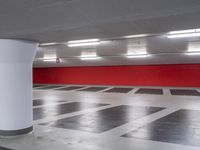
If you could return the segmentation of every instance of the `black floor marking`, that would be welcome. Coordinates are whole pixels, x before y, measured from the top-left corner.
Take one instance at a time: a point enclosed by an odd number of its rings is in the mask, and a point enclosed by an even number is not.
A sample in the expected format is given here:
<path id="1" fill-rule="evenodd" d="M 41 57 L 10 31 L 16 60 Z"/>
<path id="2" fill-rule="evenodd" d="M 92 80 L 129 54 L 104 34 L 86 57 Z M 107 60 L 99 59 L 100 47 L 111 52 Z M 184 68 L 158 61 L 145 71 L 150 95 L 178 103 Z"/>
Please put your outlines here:
<path id="1" fill-rule="evenodd" d="M 41 89 L 47 90 L 49 89 L 60 88 L 64 86 L 52 85 L 50 85 L 48 86 L 38 88 Z"/>
<path id="2" fill-rule="evenodd" d="M 3 147 L 0 146 L 0 150 L 14 150 L 12 149 L 11 149 Z"/>
<path id="3" fill-rule="evenodd" d="M 186 96 L 200 96 L 200 93 L 198 91 L 189 89 L 170 89 L 171 94 L 173 95 Z"/>
<path id="4" fill-rule="evenodd" d="M 44 85 L 33 85 L 33 88 L 36 88 L 46 86 Z"/>
<path id="5" fill-rule="evenodd" d="M 38 89 L 43 88 L 49 86 L 47 85 L 39 85 L 41 86 L 32 87 Z"/>
<path id="6" fill-rule="evenodd" d="M 125 137 L 134 138 L 138 138 L 148 140 L 164 142 L 194 146 L 200 146 L 200 111 L 192 110 L 184 110 L 182 109 L 158 120 L 147 125 L 141 128 L 138 128 L 138 130 L 133 131 L 122 136 Z"/>
<path id="7" fill-rule="evenodd" d="M 108 87 L 89 87 L 89 88 L 78 90 L 79 91 L 83 91 L 96 92 L 106 89 Z"/>
<path id="8" fill-rule="evenodd" d="M 66 91 L 80 89 L 81 88 L 85 88 L 82 86 L 69 86 L 71 87 L 60 88 L 55 90 L 62 90 Z"/>
<path id="9" fill-rule="evenodd" d="M 134 89 L 132 88 L 114 88 L 110 89 L 103 92 L 107 92 L 120 93 L 127 93 L 131 91 L 132 90 Z"/>
<path id="10" fill-rule="evenodd" d="M 54 121 L 47 123 L 42 124 L 45 125 L 50 125 L 55 127 L 69 129 L 85 131 L 89 132 L 100 133 L 104 132 L 117 127 L 134 120 L 142 117 L 159 111 L 165 108 L 152 107 L 132 106 L 124 105 L 106 109 L 95 112 L 85 114 L 67 118 Z"/>
<path id="11" fill-rule="evenodd" d="M 33 101 L 33 106 L 37 106 L 51 104 L 56 104 L 64 102 L 66 102 L 68 101 L 60 100 L 53 101 L 51 100 L 52 101 L 40 99 L 36 99 L 34 100 Z"/>
<path id="12" fill-rule="evenodd" d="M 161 89 L 155 89 L 145 88 L 141 88 L 134 93 L 139 94 L 152 94 L 163 95 L 163 90 Z"/>
<path id="13" fill-rule="evenodd" d="M 33 116 L 34 120 L 37 120 L 53 116 L 57 116 L 58 115 L 70 113 L 83 110 L 91 108 L 94 108 L 109 105 L 107 104 L 95 103 L 79 102 L 71 102 L 73 103 L 60 104 L 52 105 L 44 107 L 36 108 L 33 109 Z"/>

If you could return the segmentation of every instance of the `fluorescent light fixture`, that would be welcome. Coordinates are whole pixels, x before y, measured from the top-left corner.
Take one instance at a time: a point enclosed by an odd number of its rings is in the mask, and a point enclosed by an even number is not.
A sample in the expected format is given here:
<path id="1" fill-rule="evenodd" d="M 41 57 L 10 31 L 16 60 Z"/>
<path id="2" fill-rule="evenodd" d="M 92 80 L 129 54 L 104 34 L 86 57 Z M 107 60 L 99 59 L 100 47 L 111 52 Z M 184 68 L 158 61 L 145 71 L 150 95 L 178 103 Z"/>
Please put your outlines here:
<path id="1" fill-rule="evenodd" d="M 126 55 L 126 56 L 130 56 L 130 58 L 133 57 L 146 57 L 148 54 L 146 49 L 146 45 L 140 45 L 142 46 L 137 46 L 133 47 L 130 49 L 128 49 L 128 51 Z"/>
<path id="2" fill-rule="evenodd" d="M 54 62 L 55 61 L 56 63 L 57 56 L 54 54 L 45 54 L 44 58 L 43 56 L 43 61 L 48 62 Z"/>
<path id="3" fill-rule="evenodd" d="M 56 59 L 45 59 L 42 61 L 47 62 L 56 62 Z"/>
<path id="4" fill-rule="evenodd" d="M 88 46 L 92 46 L 99 45 L 100 44 L 100 40 L 98 39 L 85 39 L 87 40 L 83 40 L 69 41 L 68 43 L 68 47 L 77 47 Z"/>
<path id="5" fill-rule="evenodd" d="M 187 55 L 200 55 L 200 52 L 186 52 L 188 53 L 184 53 Z"/>
<path id="6" fill-rule="evenodd" d="M 50 46 L 58 44 L 58 43 L 53 42 L 51 43 L 40 43 L 39 46 Z"/>
<path id="7" fill-rule="evenodd" d="M 140 53 L 140 55 L 136 54 L 134 55 L 126 55 L 127 58 L 143 58 L 151 56 L 150 54 L 145 54 L 141 55 Z"/>
<path id="8" fill-rule="evenodd" d="M 200 35 L 200 33 L 184 33 L 186 34 L 181 34 L 169 35 L 166 37 L 171 38 L 179 38 L 192 37 L 199 37 Z"/>
<path id="9" fill-rule="evenodd" d="M 131 35 L 123 36 L 123 38 L 134 38 L 145 37 L 149 35 L 147 34 L 140 34 L 136 35 Z"/>
<path id="10" fill-rule="evenodd" d="M 82 40 L 68 41 L 67 43 L 69 47 L 74 47 L 77 45 L 75 44 L 79 44 L 77 46 L 81 45 L 80 46 L 94 45 L 98 45 L 100 42 L 100 40 L 98 39 L 85 39 L 87 40 Z M 51 46 L 59 44 L 66 44 L 66 42 L 52 42 L 50 43 L 40 43 L 39 46 Z M 75 45 L 72 45 L 73 44 Z"/>
<path id="11" fill-rule="evenodd" d="M 193 37 L 199 37 L 200 35 L 200 29 L 191 29 L 187 30 L 173 31 L 169 32 L 167 36 L 169 38 L 178 38 Z"/>
<path id="12" fill-rule="evenodd" d="M 81 55 L 81 57 L 97 57 L 97 56 L 95 52 L 94 53 L 92 52 L 92 53 L 90 52 L 90 53 L 87 53 L 87 52 L 83 52 L 83 54 Z M 91 54 L 90 54 L 91 53 Z"/>
<path id="13" fill-rule="evenodd" d="M 56 59 L 58 57 L 51 56 L 53 57 L 48 57 L 46 56 L 42 59 Z"/>
<path id="14" fill-rule="evenodd" d="M 132 52 L 128 52 L 127 55 L 147 55 L 149 53 L 145 52 L 138 52 L 136 53 Z"/>
<path id="15" fill-rule="evenodd" d="M 68 44 L 72 44 L 81 43 L 86 43 L 95 42 L 99 42 L 99 39 L 87 39 L 85 40 L 78 40 L 72 41 L 68 41 Z"/>
<path id="16" fill-rule="evenodd" d="M 82 52 L 82 55 L 80 57 L 81 60 L 92 60 L 101 59 L 101 57 L 97 56 L 96 52 L 89 52 L 85 51 L 87 52 Z"/>
<path id="17" fill-rule="evenodd" d="M 187 51 L 190 52 L 200 52 L 200 42 L 199 41 L 195 41 L 193 42 L 189 42 Z"/>
<path id="18" fill-rule="evenodd" d="M 99 45 L 101 43 L 99 42 L 89 42 L 85 43 L 80 43 L 68 44 L 68 47 L 77 47 L 88 46 L 92 46 Z"/>
<path id="19" fill-rule="evenodd" d="M 174 31 L 170 31 L 169 34 L 181 34 L 195 32 L 197 30 L 193 29 L 190 29 L 188 30 L 184 30 Z"/>
<path id="20" fill-rule="evenodd" d="M 94 60 L 101 59 L 101 57 L 80 57 L 81 60 Z"/>

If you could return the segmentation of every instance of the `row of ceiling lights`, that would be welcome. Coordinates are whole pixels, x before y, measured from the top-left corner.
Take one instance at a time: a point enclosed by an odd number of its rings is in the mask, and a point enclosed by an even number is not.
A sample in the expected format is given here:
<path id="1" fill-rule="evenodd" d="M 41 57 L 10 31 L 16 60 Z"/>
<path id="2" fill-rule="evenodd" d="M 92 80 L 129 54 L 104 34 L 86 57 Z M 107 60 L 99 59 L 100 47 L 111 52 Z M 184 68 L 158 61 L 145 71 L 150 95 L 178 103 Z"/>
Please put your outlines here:
<path id="1" fill-rule="evenodd" d="M 86 39 L 88 40 L 83 40 L 69 41 L 66 43 L 59 43 L 55 42 L 51 43 L 41 43 L 40 46 L 51 46 L 61 44 L 67 44 L 69 48 L 70 47 L 79 47 L 84 46 L 99 45 L 101 41 L 98 39 Z M 200 29 L 191 29 L 187 30 L 171 31 L 168 33 L 167 32 L 167 37 L 170 38 L 178 38 L 195 37 L 200 37 Z M 130 35 L 124 36 L 121 38 L 137 38 L 146 37 L 150 35 L 148 34 L 141 34 L 137 35 Z"/>
<path id="2" fill-rule="evenodd" d="M 96 46 L 100 44 L 102 42 L 98 39 L 88 39 L 84 40 L 69 41 L 66 43 L 43 43 L 39 45 L 42 46 L 51 46 L 59 44 L 67 44 L 68 47 L 77 47 L 92 46 Z M 200 29 L 191 29 L 189 30 L 184 30 L 176 31 L 172 31 L 167 34 L 167 38 L 178 38 L 195 37 L 199 37 L 200 35 Z M 148 54 L 145 50 L 145 52 L 139 53 L 129 53 L 126 55 L 124 55 L 128 58 L 146 57 L 150 56 L 152 55 Z M 83 60 L 91 60 L 100 59 L 101 57 L 96 55 L 96 53 L 94 54 L 86 54 L 81 55 L 80 59 Z M 150 36 L 147 34 L 141 34 L 139 35 L 133 35 L 123 36 L 123 38 L 137 38 Z M 44 61 L 56 61 L 57 58 L 53 57 L 55 58 L 44 58 Z M 193 53 L 192 54 L 190 50 L 189 52 L 185 54 L 192 55 L 200 54 L 199 52 Z"/>

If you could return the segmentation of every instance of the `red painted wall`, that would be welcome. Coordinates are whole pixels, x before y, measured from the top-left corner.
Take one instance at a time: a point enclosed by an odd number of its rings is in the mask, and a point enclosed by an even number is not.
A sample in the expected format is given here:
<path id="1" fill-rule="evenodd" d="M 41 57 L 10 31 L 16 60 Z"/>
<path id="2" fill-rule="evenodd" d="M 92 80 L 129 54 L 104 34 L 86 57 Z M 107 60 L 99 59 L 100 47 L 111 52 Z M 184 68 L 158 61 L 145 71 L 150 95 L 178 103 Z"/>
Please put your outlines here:
<path id="1" fill-rule="evenodd" d="M 33 79 L 34 83 L 53 84 L 85 84 L 108 85 L 122 85 L 145 86 L 169 86 L 192 87 L 200 87 L 200 64 L 196 64 L 194 65 L 189 64 L 185 65 L 157 65 L 135 66 L 122 66 L 88 67 L 73 67 L 51 68 L 34 68 L 33 73 Z"/>

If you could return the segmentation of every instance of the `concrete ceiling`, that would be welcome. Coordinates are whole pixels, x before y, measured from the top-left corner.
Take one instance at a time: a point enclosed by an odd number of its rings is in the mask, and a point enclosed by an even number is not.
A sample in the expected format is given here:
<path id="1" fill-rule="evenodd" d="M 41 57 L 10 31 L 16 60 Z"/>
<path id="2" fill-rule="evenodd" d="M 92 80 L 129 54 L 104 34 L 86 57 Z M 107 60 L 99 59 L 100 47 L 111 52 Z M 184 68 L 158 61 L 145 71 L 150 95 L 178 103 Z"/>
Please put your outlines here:
<path id="1" fill-rule="evenodd" d="M 71 40 L 94 38 L 104 39 L 114 39 L 125 35 L 134 34 L 159 34 L 161 35 L 169 31 L 187 29 L 200 28 L 200 0 L 15 0 L 17 1 L 8 0 L 4 1 L 0 1 L 0 38 L 7 38 L 33 40 L 41 43 L 46 42 L 65 42 Z M 174 42 L 160 36 L 145 38 L 145 42 L 148 52 L 153 53 L 168 53 L 144 59 L 135 59 L 131 60 L 123 57 L 117 57 L 127 51 L 127 47 L 139 41 L 123 40 L 119 40 L 104 44 L 94 49 L 98 54 L 104 56 L 104 60 L 92 61 L 82 61 L 75 59 L 70 59 L 66 60 L 62 63 L 58 64 L 45 63 L 39 60 L 44 56 L 53 53 L 59 57 L 72 57 L 80 55 L 86 49 L 70 49 L 63 45 L 43 48 L 39 50 L 36 59 L 34 66 L 38 67 L 51 66 L 68 66 L 91 65 L 114 65 L 145 64 L 172 63 L 200 63 L 198 56 L 190 57 L 183 55 L 183 53 L 187 48 L 191 41 L 199 41 L 199 38 L 178 41 Z M 142 42 L 140 37 L 139 42 L 140 44 Z"/>
<path id="2" fill-rule="evenodd" d="M 200 26 L 200 0 L 13 0 L 7 0 L 5 1 L 0 1 L 0 18 L 1 22 L 0 29 L 0 38 L 17 38 L 28 39 L 43 42 L 67 41 L 77 39 L 98 37 L 99 38 L 107 38 L 120 36 L 128 34 L 151 33 L 158 33 L 189 28 L 195 28 Z"/>

